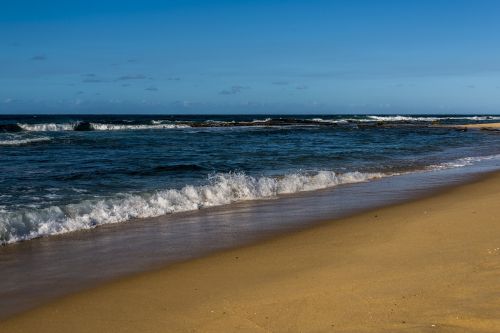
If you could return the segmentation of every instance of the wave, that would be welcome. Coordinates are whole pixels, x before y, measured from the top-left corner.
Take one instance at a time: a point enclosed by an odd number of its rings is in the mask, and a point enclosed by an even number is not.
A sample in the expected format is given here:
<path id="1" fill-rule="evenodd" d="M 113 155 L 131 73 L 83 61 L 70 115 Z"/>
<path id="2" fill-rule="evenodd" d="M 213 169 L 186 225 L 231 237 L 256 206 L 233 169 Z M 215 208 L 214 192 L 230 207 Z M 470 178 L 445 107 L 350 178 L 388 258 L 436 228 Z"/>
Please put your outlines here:
<path id="1" fill-rule="evenodd" d="M 134 219 L 155 217 L 163 215 L 225 205 L 243 201 L 275 198 L 283 195 L 328 188 L 344 184 L 364 182 L 380 178 L 417 172 L 436 171 L 470 166 L 485 160 L 500 159 L 500 154 L 486 156 L 466 157 L 427 166 L 422 169 L 410 171 L 386 173 L 374 172 L 370 173 L 350 172 L 340 174 L 333 171 L 300 172 L 273 177 L 266 176 L 254 177 L 241 172 L 220 173 L 211 175 L 205 185 L 186 185 L 180 189 L 168 189 L 138 194 L 120 194 L 110 198 L 83 201 L 79 203 L 45 208 L 41 209 L 27 208 L 16 211 L 0 210 L 0 244 L 12 243 L 44 236 L 65 233 L 93 228 L 100 225 L 124 222 Z M 164 166 L 157 171 L 200 168 L 195 165 Z"/>
<path id="2" fill-rule="evenodd" d="M 478 162 L 496 159 L 500 159 L 500 154 L 495 155 L 482 156 L 472 157 L 467 157 L 461 158 L 451 161 L 441 163 L 437 164 L 430 165 L 424 170 L 443 170 L 448 169 L 459 168 L 473 165 Z"/>
<path id="3" fill-rule="evenodd" d="M 93 130 L 100 131 L 127 130 L 136 130 L 159 129 L 165 129 L 186 128 L 190 127 L 188 125 L 178 124 L 162 124 L 158 123 L 154 124 L 118 124 L 96 123 L 79 122 L 75 123 L 56 123 L 34 124 L 16 124 L 24 131 L 42 132 L 47 131 L 73 131 L 77 130 L 82 131 L 89 131 Z"/>
<path id="4" fill-rule="evenodd" d="M 264 123 L 268 122 L 272 120 L 272 118 L 267 118 L 263 119 L 256 119 L 252 120 L 252 123 Z"/>
<path id="5" fill-rule="evenodd" d="M 451 116 L 447 117 L 447 116 L 442 117 L 428 116 L 402 116 L 398 115 L 392 116 L 377 116 L 371 115 L 373 116 L 368 116 L 369 119 L 363 121 L 377 121 L 400 122 L 410 121 L 419 122 L 431 122 L 443 120 L 471 120 L 475 121 L 496 120 L 500 120 L 500 117 L 496 116 Z"/>
<path id="6" fill-rule="evenodd" d="M 432 122 L 444 120 L 466 120 L 479 121 L 500 120 L 500 116 L 443 116 L 439 117 L 433 116 L 403 116 L 399 115 L 389 116 L 382 116 L 370 115 L 365 117 L 355 118 L 327 119 L 320 118 L 316 118 L 308 119 L 314 122 L 323 123 L 341 124 L 350 122 L 354 123 L 359 122 Z"/>
<path id="7" fill-rule="evenodd" d="M 464 117 L 449 117 L 446 119 L 467 120 L 481 121 L 488 120 L 500 120 L 500 116 L 468 116 Z"/>
<path id="8" fill-rule="evenodd" d="M 15 146 L 32 144 L 33 143 L 46 142 L 51 140 L 51 138 L 47 137 L 38 137 L 34 138 L 17 139 L 7 140 L 0 140 L 0 146 Z"/>
<path id="9" fill-rule="evenodd" d="M 159 129 L 172 129 L 185 128 L 189 128 L 190 126 L 182 124 L 145 124 L 129 125 L 117 124 L 95 123 L 90 123 L 91 128 L 94 130 L 101 131 L 124 130 L 136 130 Z"/>
<path id="10" fill-rule="evenodd" d="M 389 175 L 380 173 L 369 173 L 353 172 L 338 174 L 332 171 L 319 171 L 312 173 L 293 173 L 278 177 L 254 177 L 241 173 L 221 173 L 210 176 L 207 184 L 198 186 L 188 185 L 180 189 L 169 189 L 140 194 L 126 194 L 119 197 L 98 200 L 94 201 L 90 200 L 79 203 L 62 206 L 53 206 L 39 210 L 29 209 L 12 212 L 0 212 L 0 243 L 12 243 L 48 235 L 60 234 L 79 230 L 88 229 L 105 224 L 124 222 L 132 219 L 153 217 L 180 212 L 197 210 L 208 207 L 219 206 L 241 201 L 273 198 L 281 195 L 327 188 L 342 184 L 362 182 Z"/>
<path id="11" fill-rule="evenodd" d="M 434 117 L 425 117 L 401 116 L 397 115 L 395 116 L 368 116 L 368 121 L 383 121 L 394 122 L 415 121 L 436 121 L 444 118 Z"/>
<path id="12" fill-rule="evenodd" d="M 352 123 L 375 122 L 424 122 L 428 121 L 429 122 L 436 121 L 440 119 L 448 119 L 450 118 L 427 117 L 422 117 L 400 116 L 367 116 L 363 118 L 347 118 L 333 119 L 313 118 L 308 120 L 319 123 L 324 123 L 339 124 Z"/>
<path id="13" fill-rule="evenodd" d="M 356 121 L 356 120 L 351 118 L 347 119 L 328 119 L 316 118 L 312 118 L 311 121 L 321 123 L 325 123 L 340 124 L 347 123 L 350 121 Z"/>
<path id="14" fill-rule="evenodd" d="M 18 124 L 18 126 L 23 129 L 21 130 L 28 131 L 35 131 L 39 132 L 46 131 L 72 131 L 77 124 L 78 123 L 45 123 L 43 124 Z"/>
<path id="15" fill-rule="evenodd" d="M 286 126 L 295 125 L 299 126 L 310 125 L 335 125 L 351 123 L 380 122 L 409 123 L 407 122 L 431 122 L 453 120 L 485 121 L 500 120 L 500 116 L 417 116 L 385 115 L 383 116 L 371 115 L 365 116 L 355 116 L 351 117 L 326 119 L 320 118 L 312 118 L 308 119 L 296 118 L 275 118 L 255 119 L 251 121 L 235 121 L 237 120 L 226 121 L 219 120 L 191 121 L 151 120 L 148 124 L 131 124 L 132 121 L 123 120 L 121 123 L 110 123 L 88 122 L 84 121 L 71 123 L 10 124 L 0 124 L 0 132 L 39 131 L 37 132 L 50 131 L 110 131 L 172 129 L 185 128 L 212 127 L 222 127 L 263 126 Z"/>

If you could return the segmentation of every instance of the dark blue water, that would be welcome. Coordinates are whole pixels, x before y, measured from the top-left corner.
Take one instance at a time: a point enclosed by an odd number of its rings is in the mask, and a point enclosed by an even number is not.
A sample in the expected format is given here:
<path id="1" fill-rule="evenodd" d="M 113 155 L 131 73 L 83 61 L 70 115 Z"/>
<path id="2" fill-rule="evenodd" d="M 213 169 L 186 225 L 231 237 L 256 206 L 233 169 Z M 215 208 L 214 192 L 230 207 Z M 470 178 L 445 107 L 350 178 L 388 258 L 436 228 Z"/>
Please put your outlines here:
<path id="1" fill-rule="evenodd" d="M 270 119 L 265 116 L 139 116 L 127 115 L 105 116 L 0 116 L 0 242 L 7 243 L 41 236 L 91 228 L 100 224 L 113 223 L 229 204 L 240 201 L 273 198 L 283 195 L 386 177 L 401 173 L 466 166 L 486 158 L 495 158 L 500 152 L 500 137 L 497 133 L 470 130 L 465 132 L 435 125 L 498 121 L 498 116 L 274 116 Z"/>

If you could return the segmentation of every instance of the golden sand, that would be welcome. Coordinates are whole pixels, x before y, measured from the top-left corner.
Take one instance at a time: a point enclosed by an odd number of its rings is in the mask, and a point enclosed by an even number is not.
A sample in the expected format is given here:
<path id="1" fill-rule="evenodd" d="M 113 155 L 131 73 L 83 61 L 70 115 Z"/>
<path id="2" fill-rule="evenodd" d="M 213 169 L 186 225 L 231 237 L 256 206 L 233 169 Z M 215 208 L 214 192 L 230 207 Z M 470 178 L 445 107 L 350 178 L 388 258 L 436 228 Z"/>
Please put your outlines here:
<path id="1" fill-rule="evenodd" d="M 500 123 L 480 123 L 476 124 L 469 124 L 453 126 L 452 127 L 462 128 L 473 129 L 481 129 L 485 130 L 492 129 L 490 130 L 500 129 Z"/>
<path id="2" fill-rule="evenodd" d="M 128 278 L 58 300 L 0 323 L 0 332 L 218 332 L 500 332 L 500 173 L 471 184 L 464 185 L 431 197 L 327 223 L 311 229 L 287 235 L 255 245 L 221 253 Z"/>

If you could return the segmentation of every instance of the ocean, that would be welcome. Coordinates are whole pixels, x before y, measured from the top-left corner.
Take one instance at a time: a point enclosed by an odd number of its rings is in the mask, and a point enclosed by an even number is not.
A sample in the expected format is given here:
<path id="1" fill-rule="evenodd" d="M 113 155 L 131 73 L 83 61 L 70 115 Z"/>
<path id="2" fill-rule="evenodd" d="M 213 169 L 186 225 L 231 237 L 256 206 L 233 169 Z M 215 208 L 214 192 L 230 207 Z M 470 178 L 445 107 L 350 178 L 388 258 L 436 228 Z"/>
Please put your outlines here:
<path id="1" fill-rule="evenodd" d="M 98 226 L 234 204 L 242 201 L 274 199 L 297 193 L 335 187 L 351 183 L 367 182 L 403 174 L 469 166 L 482 160 L 498 158 L 500 151 L 500 134 L 476 130 L 460 131 L 443 125 L 499 121 L 500 116 L 468 115 L 408 115 L 400 116 L 378 115 L 272 115 L 209 115 L 197 116 L 175 115 L 2 115 L 0 119 L 0 243 L 7 244 L 52 235 L 94 228 Z"/>

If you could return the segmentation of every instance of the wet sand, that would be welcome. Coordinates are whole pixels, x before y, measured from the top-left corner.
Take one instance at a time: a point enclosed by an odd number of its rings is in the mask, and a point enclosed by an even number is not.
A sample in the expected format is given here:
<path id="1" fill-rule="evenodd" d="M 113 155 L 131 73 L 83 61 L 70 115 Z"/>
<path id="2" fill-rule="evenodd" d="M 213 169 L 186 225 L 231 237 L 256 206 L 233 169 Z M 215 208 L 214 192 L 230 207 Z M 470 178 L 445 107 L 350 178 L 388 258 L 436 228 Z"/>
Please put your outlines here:
<path id="1" fill-rule="evenodd" d="M 0 332 L 265 332 L 296 332 L 325 331 L 356 332 L 500 332 L 500 218 L 499 214 L 500 190 L 500 174 L 496 173 L 471 184 L 458 186 L 427 198 L 372 211 L 351 217 L 325 223 L 319 226 L 235 250 L 231 250 L 127 278 L 63 298 L 11 318 L 0 323 Z"/>

